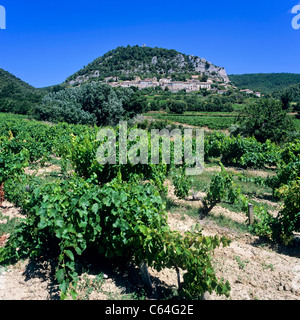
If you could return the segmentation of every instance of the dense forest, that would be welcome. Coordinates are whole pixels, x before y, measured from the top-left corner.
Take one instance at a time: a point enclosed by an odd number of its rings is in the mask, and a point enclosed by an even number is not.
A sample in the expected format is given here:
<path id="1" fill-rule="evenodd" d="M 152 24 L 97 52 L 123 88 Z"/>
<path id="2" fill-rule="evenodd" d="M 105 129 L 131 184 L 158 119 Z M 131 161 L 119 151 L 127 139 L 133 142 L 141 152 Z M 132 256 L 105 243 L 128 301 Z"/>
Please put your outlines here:
<path id="1" fill-rule="evenodd" d="M 283 89 L 291 85 L 295 84 L 300 83 L 300 74 L 284 73 L 260 73 L 258 74 L 251 74 L 233 75 L 229 75 L 230 81 L 235 85 L 241 88 L 247 88 L 252 90 L 259 91 L 266 94 L 271 94 L 275 92 Z"/>

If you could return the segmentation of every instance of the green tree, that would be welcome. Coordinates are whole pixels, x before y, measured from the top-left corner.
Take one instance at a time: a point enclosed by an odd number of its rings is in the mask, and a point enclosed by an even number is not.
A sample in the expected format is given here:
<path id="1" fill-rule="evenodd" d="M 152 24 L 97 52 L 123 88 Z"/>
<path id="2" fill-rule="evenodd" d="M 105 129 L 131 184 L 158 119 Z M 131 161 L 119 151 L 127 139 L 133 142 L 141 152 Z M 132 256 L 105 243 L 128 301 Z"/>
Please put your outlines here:
<path id="1" fill-rule="evenodd" d="M 95 124 L 99 126 L 104 125 L 115 125 L 126 116 L 131 117 L 143 112 L 147 108 L 146 98 L 139 93 L 129 88 L 113 88 L 107 85 L 96 83 L 90 83 L 75 88 L 71 88 L 50 93 L 42 99 L 42 103 L 34 108 L 34 114 L 38 120 L 45 120 L 53 122 L 64 122 L 76 124 Z"/>
<path id="2" fill-rule="evenodd" d="M 294 105 L 294 110 L 300 112 L 300 102 L 298 102 L 298 103 Z"/>
<path id="3" fill-rule="evenodd" d="M 291 117 L 287 113 L 287 111 L 282 109 L 282 105 L 280 101 L 278 101 L 271 99 L 263 99 L 253 104 L 247 105 L 244 109 L 239 116 L 238 122 L 240 126 L 238 130 L 234 133 L 239 133 L 245 136 L 253 136 L 260 142 L 266 142 L 266 140 L 270 140 L 274 142 L 280 142 L 294 129 L 294 125 Z"/>
<path id="4" fill-rule="evenodd" d="M 199 76 L 199 80 L 202 82 L 207 82 L 208 78 L 209 78 L 208 75 L 204 74 L 201 76 Z"/>
<path id="5" fill-rule="evenodd" d="M 181 100 L 170 100 L 168 104 L 168 105 L 170 112 L 174 113 L 181 114 L 185 111 L 187 106 L 185 102 Z"/>
<path id="6" fill-rule="evenodd" d="M 138 114 L 140 114 L 146 111 L 147 107 L 147 100 L 145 96 L 139 91 L 136 91 L 134 94 L 130 95 L 129 96 L 129 97 L 125 103 L 123 103 L 123 107 L 129 117 L 132 117 Z"/>
<path id="7" fill-rule="evenodd" d="M 282 106 L 284 110 L 288 110 L 290 107 L 291 98 L 291 94 L 287 91 L 286 91 L 281 95 L 280 100 L 282 102 Z"/>

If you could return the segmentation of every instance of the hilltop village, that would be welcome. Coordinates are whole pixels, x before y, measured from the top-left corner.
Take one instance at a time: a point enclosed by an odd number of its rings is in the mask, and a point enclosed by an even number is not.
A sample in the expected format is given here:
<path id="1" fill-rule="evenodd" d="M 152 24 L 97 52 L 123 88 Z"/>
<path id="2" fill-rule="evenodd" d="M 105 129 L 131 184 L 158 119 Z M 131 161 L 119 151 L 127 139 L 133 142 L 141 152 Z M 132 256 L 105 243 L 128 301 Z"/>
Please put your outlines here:
<path id="1" fill-rule="evenodd" d="M 226 94 L 230 89 L 237 90 L 238 88 L 226 82 L 223 83 L 220 79 L 217 80 L 208 78 L 206 82 L 201 81 L 201 76 L 197 75 L 193 75 L 191 78 L 186 81 L 172 81 L 172 77 L 163 78 L 159 80 L 156 77 L 152 78 L 147 78 L 143 80 L 137 76 L 134 80 L 130 81 L 122 81 L 117 77 L 109 77 L 104 79 L 106 83 L 113 87 L 136 87 L 141 90 L 146 88 L 155 87 L 160 87 L 164 90 L 168 90 L 175 93 L 181 90 L 188 92 L 200 91 L 201 89 L 205 89 L 212 92 L 220 94 Z M 255 92 L 249 89 L 240 90 L 240 93 L 253 94 L 259 97 L 261 96 L 261 92 Z"/>

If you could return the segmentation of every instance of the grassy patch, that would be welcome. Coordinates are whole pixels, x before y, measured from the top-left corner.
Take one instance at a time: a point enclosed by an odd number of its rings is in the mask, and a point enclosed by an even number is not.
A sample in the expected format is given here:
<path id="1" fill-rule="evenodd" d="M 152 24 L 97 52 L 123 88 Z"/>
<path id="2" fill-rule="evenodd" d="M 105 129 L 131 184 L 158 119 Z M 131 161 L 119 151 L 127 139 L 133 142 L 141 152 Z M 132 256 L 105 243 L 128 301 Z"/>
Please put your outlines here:
<path id="1" fill-rule="evenodd" d="M 248 182 L 241 181 L 236 177 L 234 177 L 234 182 L 238 184 L 239 185 L 241 189 L 243 194 L 250 196 L 253 196 L 261 198 L 265 198 L 270 199 L 271 196 L 272 198 L 272 190 L 271 188 L 259 185 L 254 182 L 246 181 Z"/>
<path id="2" fill-rule="evenodd" d="M 220 130 L 228 129 L 231 125 L 235 123 L 236 118 L 230 114 L 226 115 L 217 115 L 219 116 L 213 115 L 178 115 L 169 114 L 165 115 L 154 115 L 154 118 L 161 119 L 169 120 L 169 121 L 201 127 L 207 127 L 211 129 Z"/>
<path id="3" fill-rule="evenodd" d="M 221 227 L 227 228 L 231 230 L 235 231 L 239 233 L 249 233 L 249 229 L 247 225 L 245 224 L 240 223 L 229 218 L 222 214 L 217 216 L 210 214 L 205 218 L 206 220 L 214 222 L 216 224 Z"/>
<path id="4" fill-rule="evenodd" d="M 192 187 L 194 191 L 205 192 L 207 192 L 209 188 L 211 181 L 212 177 L 218 172 L 216 171 L 204 171 L 201 175 L 197 176 L 195 176 L 191 179 L 193 179 Z"/>
<path id="5" fill-rule="evenodd" d="M 9 234 L 13 232 L 13 231 L 20 222 L 20 219 L 16 218 L 10 218 L 7 216 L 5 216 L 0 213 L 0 236 L 4 234 Z"/>
<path id="6" fill-rule="evenodd" d="M 171 214 L 178 213 L 183 215 L 186 214 L 192 217 L 196 217 L 199 216 L 199 209 L 193 207 L 188 205 L 184 205 L 176 203 L 173 199 L 167 198 L 165 200 L 166 204 L 166 208 Z"/>

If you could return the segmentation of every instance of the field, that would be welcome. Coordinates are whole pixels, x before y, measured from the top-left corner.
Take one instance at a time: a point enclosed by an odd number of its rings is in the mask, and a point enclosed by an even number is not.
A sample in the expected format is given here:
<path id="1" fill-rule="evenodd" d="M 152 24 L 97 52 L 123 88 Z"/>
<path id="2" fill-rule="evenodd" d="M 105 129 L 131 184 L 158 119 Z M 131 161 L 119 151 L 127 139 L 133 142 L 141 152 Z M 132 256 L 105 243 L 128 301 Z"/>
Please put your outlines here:
<path id="1" fill-rule="evenodd" d="M 228 130 L 232 125 L 236 124 L 238 113 L 236 111 L 227 113 L 221 112 L 184 112 L 184 114 L 175 114 L 164 112 L 158 112 L 144 113 L 144 116 L 149 117 L 160 120 L 169 121 L 173 122 L 179 125 L 189 125 L 197 127 L 205 127 L 212 130 Z M 299 133 L 300 129 L 300 119 L 295 119 L 294 117 L 293 121 L 295 125 L 295 128 Z M 238 107 L 241 108 L 241 106 Z"/>
<path id="2" fill-rule="evenodd" d="M 280 147 L 274 144 L 261 144 L 251 139 L 237 140 L 217 131 L 206 137 L 205 171 L 202 175 L 193 177 L 192 181 L 181 175 L 179 167 L 169 171 L 163 165 L 157 172 L 155 167 L 143 167 L 117 166 L 112 169 L 98 165 L 93 158 L 98 144 L 95 138 L 95 128 L 77 125 L 43 123 L 29 120 L 25 117 L 0 114 L 1 145 L 7 157 L 1 159 L 0 175 L 3 182 L 6 198 L 1 207 L 0 222 L 0 299 L 24 300 L 65 299 L 91 300 L 104 299 L 154 299 L 203 298 L 203 285 L 210 299 L 257 300 L 300 300 L 299 260 L 300 255 L 298 229 L 285 229 L 285 208 L 289 199 L 274 196 L 273 177 L 285 179 L 276 165 L 287 150 L 296 150 L 294 146 Z M 140 254 L 147 263 L 153 289 L 147 288 L 139 270 Z M 203 270 L 212 269 L 203 279 L 194 268 L 195 255 L 202 264 Z M 247 211 L 250 202 L 255 206 L 255 225 L 249 226 Z M 167 120 L 194 125 L 185 121 L 197 117 L 188 114 Z M 283 226 L 279 238 L 272 228 L 277 218 Z M 231 119 L 217 113 L 206 119 Z M 131 179 L 131 174 L 143 172 L 144 177 Z M 189 280 L 188 274 L 195 274 L 197 281 Z M 76 291 L 67 290 L 76 283 Z M 197 115 L 200 119 L 205 118 L 205 114 Z M 208 254 L 212 255 L 211 261 L 207 259 Z M 167 225 L 163 224 L 165 213 Z M 211 206 L 209 213 L 204 210 Z M 291 220 L 293 212 L 288 212 Z"/>
<path id="3" fill-rule="evenodd" d="M 297 247 L 287 248 L 283 246 L 275 246 L 271 243 L 263 240 L 249 232 L 246 215 L 240 213 L 238 209 L 230 210 L 225 205 L 216 207 L 208 218 L 200 220 L 205 235 L 226 235 L 233 241 L 230 247 L 216 251 L 213 258 L 213 262 L 219 276 L 230 280 L 232 291 L 229 299 L 238 300 L 298 300 L 300 293 L 297 289 L 297 281 L 296 274 L 299 263 L 299 251 Z M 6 300 L 59 299 L 59 288 L 53 274 L 53 261 L 50 259 L 45 261 L 26 260 L 6 268 L 2 268 L 0 278 L 0 300 Z M 140 291 L 140 281 L 135 270 L 114 270 L 104 261 L 101 265 L 93 263 L 81 276 L 81 284 L 80 299 L 98 300 L 107 299 L 112 300 L 129 299 L 147 299 L 147 295 Z M 168 196 L 168 205 L 169 223 L 172 229 L 182 232 L 191 230 L 192 226 L 199 222 L 198 213 L 200 203 L 177 199 L 171 187 Z M 160 272 L 150 269 L 150 273 L 152 280 L 167 298 L 169 294 L 176 290 L 176 273 L 171 268 Z M 37 166 L 32 170 L 45 179 L 51 179 L 60 172 L 59 160 L 53 159 L 43 168 Z M 267 200 L 270 196 L 270 190 L 258 187 L 254 184 L 247 184 L 249 194 L 256 195 L 255 199 L 260 202 L 264 202 L 272 208 L 277 208 L 278 203 L 262 199 L 264 194 Z M 13 218 L 24 218 L 19 209 L 8 202 L 4 202 L 2 206 L 2 216 Z M 195 185 L 204 190 L 209 184 L 212 175 L 219 170 L 216 166 L 208 167 L 203 180 L 195 181 Z M 254 176 L 262 173 L 249 169 L 249 176 Z M 216 295 L 211 295 L 210 299 L 221 299 Z"/>
<path id="4" fill-rule="evenodd" d="M 234 124 L 236 119 L 235 114 L 230 113 L 226 114 L 222 113 L 189 113 L 187 112 L 183 115 L 166 114 L 158 113 L 146 113 L 145 116 L 151 116 L 156 119 L 161 120 L 166 120 L 180 124 L 185 124 L 200 127 L 206 127 L 210 129 L 221 130 L 227 130 L 230 126 Z"/>

